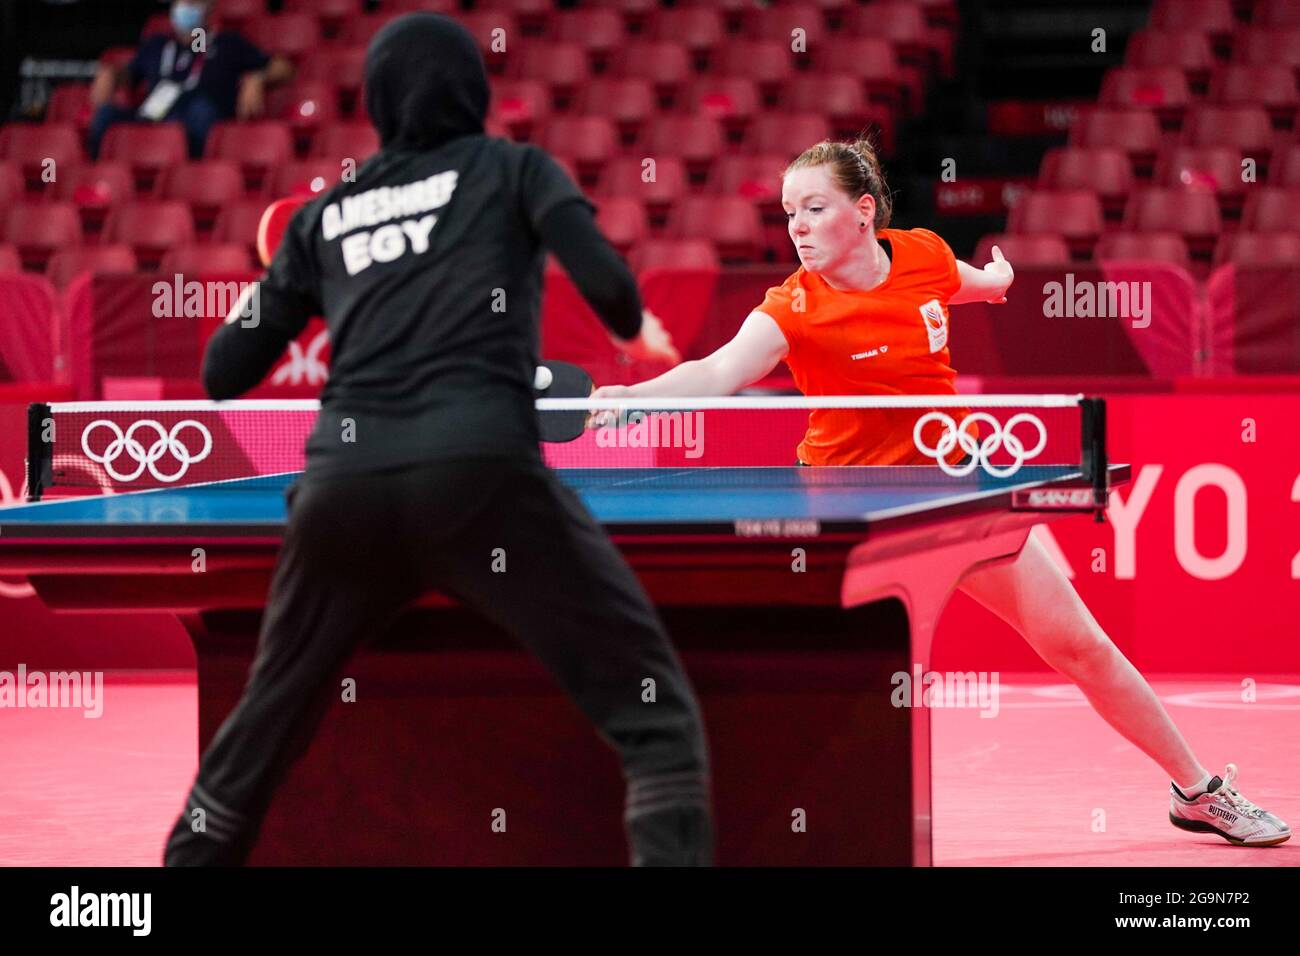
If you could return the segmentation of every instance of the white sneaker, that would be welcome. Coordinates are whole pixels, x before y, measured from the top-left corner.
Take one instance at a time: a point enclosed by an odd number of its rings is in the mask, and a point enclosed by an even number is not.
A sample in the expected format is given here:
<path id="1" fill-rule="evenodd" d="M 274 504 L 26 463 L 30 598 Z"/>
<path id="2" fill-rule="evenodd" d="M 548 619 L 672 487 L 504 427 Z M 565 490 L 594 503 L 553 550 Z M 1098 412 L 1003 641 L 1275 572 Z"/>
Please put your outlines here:
<path id="1" fill-rule="evenodd" d="M 1291 835 L 1289 826 L 1275 815 L 1257 806 L 1242 796 L 1233 786 L 1239 771 L 1235 764 L 1228 763 L 1223 780 L 1217 776 L 1212 779 L 1206 792 L 1189 800 L 1171 783 L 1170 822 L 1178 828 L 1192 832 L 1207 832 L 1216 833 L 1233 844 L 1254 847 L 1271 846 L 1285 842 Z"/>

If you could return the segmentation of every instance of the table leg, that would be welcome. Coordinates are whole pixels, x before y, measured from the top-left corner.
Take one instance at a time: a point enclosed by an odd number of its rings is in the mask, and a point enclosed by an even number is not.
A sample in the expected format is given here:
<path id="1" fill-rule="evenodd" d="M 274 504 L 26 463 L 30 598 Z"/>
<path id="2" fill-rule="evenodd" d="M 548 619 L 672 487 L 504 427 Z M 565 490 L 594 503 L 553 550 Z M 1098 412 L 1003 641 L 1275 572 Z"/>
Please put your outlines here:
<path id="1" fill-rule="evenodd" d="M 843 582 L 842 601 L 845 607 L 855 607 L 873 601 L 895 597 L 905 606 L 910 624 L 912 667 L 928 670 L 935 628 L 946 603 L 963 575 L 976 565 L 1014 558 L 1025 544 L 1031 525 L 1026 525 L 984 536 L 937 545 L 931 541 L 922 555 L 907 546 L 907 538 L 890 537 L 864 542 L 851 553 Z M 913 866 L 933 865 L 932 836 L 931 748 L 929 707 L 915 707 L 911 709 L 912 773 Z"/>

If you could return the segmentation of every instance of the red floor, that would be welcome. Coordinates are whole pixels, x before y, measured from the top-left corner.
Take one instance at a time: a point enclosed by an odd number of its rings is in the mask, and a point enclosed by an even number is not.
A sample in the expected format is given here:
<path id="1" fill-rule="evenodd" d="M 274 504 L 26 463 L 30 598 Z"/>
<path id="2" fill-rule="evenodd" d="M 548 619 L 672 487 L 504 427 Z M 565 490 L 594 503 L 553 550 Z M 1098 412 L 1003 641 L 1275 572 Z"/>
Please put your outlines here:
<path id="1" fill-rule="evenodd" d="M 935 861 L 938 865 L 1159 866 L 1300 866 L 1300 838 L 1273 849 L 1244 850 L 1213 837 L 1184 834 L 1167 823 L 1168 780 L 1156 766 L 1106 726 L 1071 686 L 1037 675 L 1001 674 L 999 713 L 992 720 L 971 709 L 934 711 Z M 0 865 L 154 865 L 195 770 L 195 693 L 190 674 L 109 674 L 104 715 L 92 720 L 73 710 L 0 710 L 0 764 L 6 776 L 0 795 Z M 1153 685 L 1207 768 L 1218 774 L 1229 760 L 1240 767 L 1239 785 L 1246 796 L 1297 826 L 1300 816 L 1300 675 L 1259 679 L 1258 700 L 1242 704 L 1236 682 L 1152 679 Z"/>

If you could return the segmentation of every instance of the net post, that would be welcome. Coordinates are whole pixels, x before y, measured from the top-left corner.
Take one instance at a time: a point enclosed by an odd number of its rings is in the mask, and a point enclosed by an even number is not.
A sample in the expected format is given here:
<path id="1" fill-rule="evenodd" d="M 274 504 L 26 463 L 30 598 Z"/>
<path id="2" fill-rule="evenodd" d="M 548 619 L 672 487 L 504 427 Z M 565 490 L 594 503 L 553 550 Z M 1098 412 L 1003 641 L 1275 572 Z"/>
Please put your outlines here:
<path id="1" fill-rule="evenodd" d="M 52 461 L 53 453 L 53 443 L 43 441 L 44 422 L 51 419 L 51 409 L 49 403 L 33 403 L 28 406 L 27 415 L 27 451 L 26 466 L 27 500 L 32 501 L 39 501 L 43 490 L 53 483 Z"/>
<path id="2" fill-rule="evenodd" d="M 1109 486 L 1108 463 L 1106 439 L 1106 407 L 1104 398 L 1083 398 L 1080 403 L 1082 414 L 1082 446 L 1081 473 L 1092 485 L 1096 523 L 1104 523 Z"/>

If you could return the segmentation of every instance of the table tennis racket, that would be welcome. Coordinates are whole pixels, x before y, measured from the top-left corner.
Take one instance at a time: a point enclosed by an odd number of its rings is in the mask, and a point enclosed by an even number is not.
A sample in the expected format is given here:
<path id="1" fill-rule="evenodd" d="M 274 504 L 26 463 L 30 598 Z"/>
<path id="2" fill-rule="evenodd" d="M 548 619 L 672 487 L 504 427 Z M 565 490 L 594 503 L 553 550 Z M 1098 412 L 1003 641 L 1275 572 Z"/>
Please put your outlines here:
<path id="1" fill-rule="evenodd" d="M 297 196 L 277 200 L 270 205 L 263 213 L 259 223 L 256 240 L 257 252 L 263 266 L 269 266 L 276 250 L 294 214 L 312 197 Z"/>
<path id="2" fill-rule="evenodd" d="M 572 363 L 552 360 L 543 360 L 542 365 L 551 371 L 552 380 L 546 389 L 534 389 L 537 398 L 588 398 L 594 389 L 592 379 L 584 369 Z M 539 427 L 542 441 L 558 443 L 573 441 L 585 433 L 588 411 L 582 409 L 573 411 L 544 410 L 539 412 Z"/>

